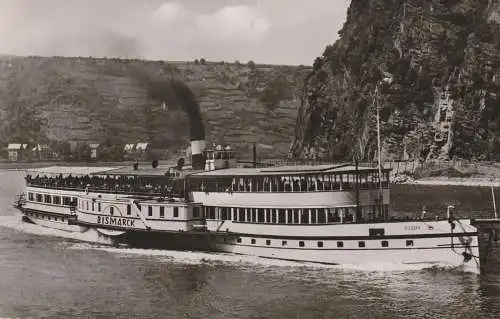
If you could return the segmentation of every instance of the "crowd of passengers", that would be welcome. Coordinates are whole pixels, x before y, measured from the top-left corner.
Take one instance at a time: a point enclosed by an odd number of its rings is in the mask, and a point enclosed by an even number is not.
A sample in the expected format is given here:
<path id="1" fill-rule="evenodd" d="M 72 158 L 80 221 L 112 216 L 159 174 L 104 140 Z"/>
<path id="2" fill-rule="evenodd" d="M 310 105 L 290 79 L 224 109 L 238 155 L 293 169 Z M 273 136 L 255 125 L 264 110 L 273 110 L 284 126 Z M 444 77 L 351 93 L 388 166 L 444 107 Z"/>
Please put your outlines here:
<path id="1" fill-rule="evenodd" d="M 191 181 L 191 190 L 210 192 L 294 192 L 319 191 L 352 190 L 357 186 L 353 175 L 343 180 L 339 178 L 324 178 L 313 176 L 302 176 L 294 177 L 279 176 L 275 177 L 237 177 L 230 179 L 224 179 L 196 181 Z M 369 178 L 360 178 L 357 183 L 360 189 L 374 189 L 380 186 L 377 178 Z M 387 179 L 382 181 L 382 187 L 388 187 Z"/>
<path id="2" fill-rule="evenodd" d="M 171 195 L 181 193 L 172 180 L 167 178 L 155 179 L 140 178 L 124 176 L 109 176 L 104 177 L 100 176 L 74 176 L 70 175 L 65 177 L 61 174 L 54 177 L 41 176 L 37 175 L 34 177 L 28 174 L 25 178 L 28 186 L 34 186 L 52 188 L 85 190 L 92 191 L 105 191 L 114 192 L 135 193 Z"/>

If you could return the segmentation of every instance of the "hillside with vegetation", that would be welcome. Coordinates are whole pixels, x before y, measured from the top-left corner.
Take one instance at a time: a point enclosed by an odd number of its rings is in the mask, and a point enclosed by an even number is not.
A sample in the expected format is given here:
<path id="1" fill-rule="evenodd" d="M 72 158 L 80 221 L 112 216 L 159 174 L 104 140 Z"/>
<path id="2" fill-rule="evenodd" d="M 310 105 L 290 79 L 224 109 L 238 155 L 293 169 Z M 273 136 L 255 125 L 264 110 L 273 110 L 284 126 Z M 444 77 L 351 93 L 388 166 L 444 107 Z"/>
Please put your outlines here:
<path id="1" fill-rule="evenodd" d="M 382 159 L 463 159 L 500 160 L 500 0 L 352 0 L 344 27 L 339 31 L 340 39 L 327 47 L 314 63 L 312 74 L 306 79 L 306 87 L 296 124 L 291 150 L 293 157 L 309 157 L 351 159 L 355 156 L 363 160 L 374 160 L 377 150 L 376 109 L 380 110 Z"/>
<path id="2" fill-rule="evenodd" d="M 122 145 L 127 143 L 148 142 L 155 148 L 167 148 L 170 156 L 183 152 L 189 145 L 189 118 L 177 105 L 156 100 L 148 95 L 147 89 L 136 75 L 140 73 L 158 78 L 171 78 L 180 79 L 192 89 L 198 99 L 209 142 L 232 145 L 242 151 L 244 157 L 250 156 L 252 143 L 263 145 L 258 151 L 262 157 L 282 157 L 287 155 L 303 88 L 303 77 L 310 72 L 310 67 L 261 65 L 252 62 L 244 63 L 207 62 L 203 59 L 187 62 L 148 61 L 97 58 L 33 57 L 2 56 L 0 60 L 0 143 L 23 143 L 52 145 L 57 148 L 68 144 L 99 143 L 107 145 Z"/>

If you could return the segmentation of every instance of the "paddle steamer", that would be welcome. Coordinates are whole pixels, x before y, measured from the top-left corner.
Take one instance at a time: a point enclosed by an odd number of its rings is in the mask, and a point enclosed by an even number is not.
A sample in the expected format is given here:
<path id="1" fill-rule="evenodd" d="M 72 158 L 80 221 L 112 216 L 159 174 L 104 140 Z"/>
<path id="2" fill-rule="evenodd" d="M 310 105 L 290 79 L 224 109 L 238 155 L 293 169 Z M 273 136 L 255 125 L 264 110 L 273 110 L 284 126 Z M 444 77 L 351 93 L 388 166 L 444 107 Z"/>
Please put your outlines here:
<path id="1" fill-rule="evenodd" d="M 472 271 L 479 271 L 479 255 L 477 231 L 469 219 L 455 219 L 452 213 L 445 219 L 399 220 L 389 214 L 389 170 L 345 164 L 341 165 L 299 165 L 275 167 L 249 168 L 238 167 L 235 151 L 227 148 L 204 149 L 205 164 L 194 167 L 147 167 L 95 168 L 79 175 L 67 167 L 57 183 L 53 180 L 50 185 L 39 170 L 37 179 L 29 178 L 25 192 L 26 203 L 20 207 L 27 218 L 41 225 L 75 231 L 96 230 L 118 242 L 137 247 L 210 250 L 298 261 L 332 264 L 357 264 L 383 262 L 410 264 L 418 263 L 463 266 Z M 59 186 L 69 178 L 73 181 L 72 189 Z M 64 168 L 44 169 L 52 174 Z"/>

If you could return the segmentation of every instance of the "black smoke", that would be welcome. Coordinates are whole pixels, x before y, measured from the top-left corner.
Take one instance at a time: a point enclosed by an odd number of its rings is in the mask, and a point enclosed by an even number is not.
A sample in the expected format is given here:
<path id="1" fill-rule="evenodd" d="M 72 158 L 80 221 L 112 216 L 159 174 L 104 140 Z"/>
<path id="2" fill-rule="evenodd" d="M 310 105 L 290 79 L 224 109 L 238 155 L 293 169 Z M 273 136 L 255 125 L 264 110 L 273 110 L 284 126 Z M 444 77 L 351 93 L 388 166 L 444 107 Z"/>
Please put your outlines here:
<path id="1" fill-rule="evenodd" d="M 190 122 L 190 136 L 191 140 L 205 140 L 205 131 L 198 102 L 195 95 L 189 87 L 184 83 L 181 80 L 167 77 L 153 76 L 148 75 L 140 71 L 135 71 L 133 76 L 140 82 L 142 86 L 146 88 L 149 97 L 159 102 L 159 104 L 163 102 L 167 103 L 168 107 L 179 107 L 188 115 Z"/>

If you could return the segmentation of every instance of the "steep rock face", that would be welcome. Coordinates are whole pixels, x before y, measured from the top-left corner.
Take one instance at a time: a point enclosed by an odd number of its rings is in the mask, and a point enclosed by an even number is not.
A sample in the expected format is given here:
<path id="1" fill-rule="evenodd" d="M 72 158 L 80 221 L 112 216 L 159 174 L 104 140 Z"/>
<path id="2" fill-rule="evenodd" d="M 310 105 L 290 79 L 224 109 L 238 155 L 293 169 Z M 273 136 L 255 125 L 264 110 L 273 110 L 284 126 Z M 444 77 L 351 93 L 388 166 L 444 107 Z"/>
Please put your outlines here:
<path id="1" fill-rule="evenodd" d="M 340 32 L 340 38 L 335 44 L 327 46 L 322 56 L 316 59 L 311 73 L 307 78 L 290 153 L 294 157 L 324 157 L 350 160 L 354 154 L 360 159 L 373 159 L 377 150 L 376 127 L 376 111 L 379 106 L 383 158 L 465 158 L 500 159 L 500 0 L 352 0 L 344 26 Z M 385 78 L 392 78 L 392 84 L 380 82 Z"/>
<path id="2" fill-rule="evenodd" d="M 47 143 L 54 141 L 93 142 L 113 144 L 149 141 L 176 153 L 189 145 L 189 123 L 187 115 L 176 105 L 164 105 L 148 96 L 147 89 L 135 75 L 139 73 L 159 78 L 172 77 L 183 81 L 196 93 L 209 141 L 228 144 L 237 147 L 247 155 L 251 153 L 251 142 L 273 145 L 259 150 L 262 156 L 277 157 L 287 154 L 303 86 L 304 75 L 311 71 L 310 67 L 277 66 L 246 64 L 174 62 L 83 58 L 43 57 L 5 57 L 0 57 L 0 142 Z"/>

